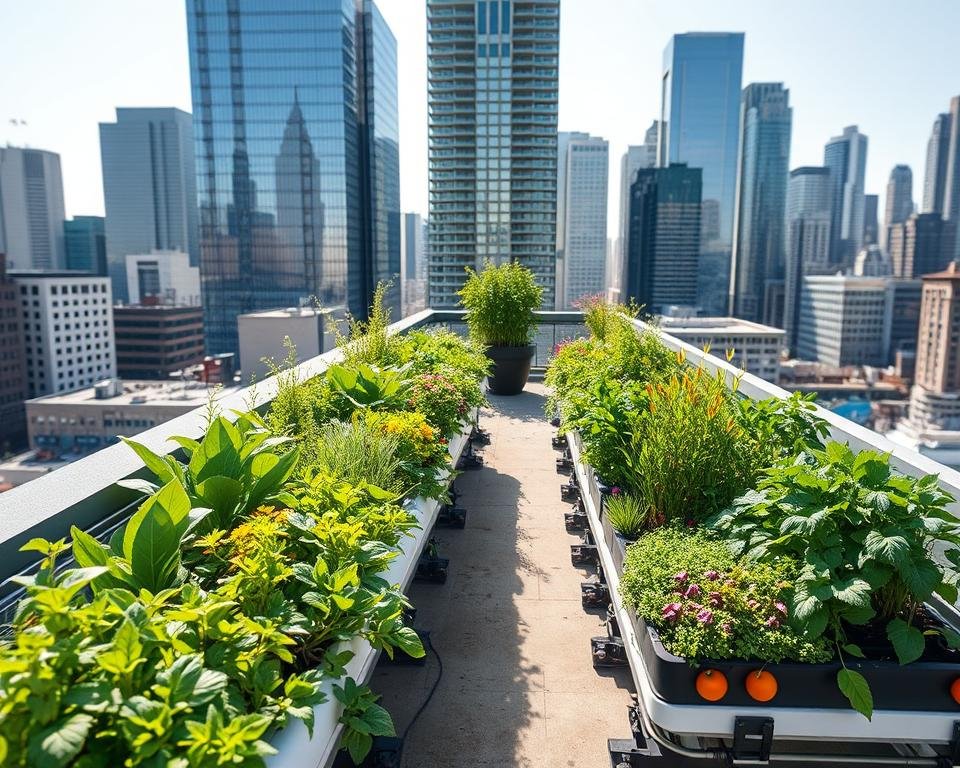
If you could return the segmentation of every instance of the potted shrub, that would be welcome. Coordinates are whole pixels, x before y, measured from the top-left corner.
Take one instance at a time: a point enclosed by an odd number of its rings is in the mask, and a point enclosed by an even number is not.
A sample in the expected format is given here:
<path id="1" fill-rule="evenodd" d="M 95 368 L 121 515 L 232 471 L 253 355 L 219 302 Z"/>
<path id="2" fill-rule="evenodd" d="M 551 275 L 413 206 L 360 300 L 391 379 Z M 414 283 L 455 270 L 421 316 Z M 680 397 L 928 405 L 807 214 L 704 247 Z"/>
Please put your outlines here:
<path id="1" fill-rule="evenodd" d="M 460 293 L 461 303 L 467 311 L 467 320 L 471 337 L 483 344 L 493 365 L 487 381 L 491 393 L 502 395 L 516 395 L 522 391 L 528 378 L 535 347 L 531 342 L 536 325 L 534 310 L 541 305 L 542 289 L 536 284 L 533 272 L 515 262 L 510 262 L 497 266 L 487 263 L 480 272 L 469 270 L 469 277 Z"/>

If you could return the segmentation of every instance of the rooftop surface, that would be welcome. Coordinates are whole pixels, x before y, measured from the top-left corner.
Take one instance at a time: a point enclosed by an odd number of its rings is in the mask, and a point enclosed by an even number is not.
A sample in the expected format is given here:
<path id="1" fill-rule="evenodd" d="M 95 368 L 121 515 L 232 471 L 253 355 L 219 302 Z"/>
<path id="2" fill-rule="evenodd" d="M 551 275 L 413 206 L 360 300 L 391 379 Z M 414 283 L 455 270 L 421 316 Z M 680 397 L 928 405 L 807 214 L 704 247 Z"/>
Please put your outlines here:
<path id="1" fill-rule="evenodd" d="M 425 667 L 379 665 L 370 686 L 383 696 L 383 704 L 393 715 L 398 735 L 406 730 L 439 675 L 438 655 L 444 671 L 434 694 L 405 740 L 403 766 L 422 768 L 447 768 L 456 765 L 538 768 L 609 765 L 606 737 L 630 736 L 626 716 L 631 685 L 629 669 L 596 671 L 591 662 L 590 637 L 606 634 L 602 616 L 582 609 L 579 584 L 594 572 L 572 566 L 569 547 L 582 541 L 565 531 L 563 515 L 571 506 L 560 501 L 559 486 L 568 479 L 557 474 L 550 440 L 554 431 L 543 417 L 545 389 L 533 382 L 517 397 L 488 396 L 493 408 L 482 414 L 479 425 L 490 433 L 491 444 L 482 451 L 484 467 L 461 474 L 454 483 L 461 495 L 456 504 L 467 509 L 466 529 L 436 529 L 441 556 L 451 558 L 446 584 L 415 583 L 407 595 L 417 610 L 415 628 L 429 631 L 431 646 Z"/>
<path id="2" fill-rule="evenodd" d="M 194 381 L 184 383 L 177 381 L 123 380 L 123 394 L 101 399 L 96 399 L 94 387 L 87 387 L 71 391 L 42 396 L 26 402 L 33 404 L 40 403 L 52 405 L 74 405 L 79 404 L 112 407 L 127 405 L 161 405 L 197 407 L 205 403 L 217 386 Z M 240 387 L 223 387 L 216 395 L 218 399 L 226 394 L 239 391 Z"/>
<path id="3" fill-rule="evenodd" d="M 693 334 L 742 334 L 780 336 L 785 336 L 785 330 L 733 317 L 697 317 L 687 318 L 661 317 L 658 324 L 665 331 L 678 336 Z"/>

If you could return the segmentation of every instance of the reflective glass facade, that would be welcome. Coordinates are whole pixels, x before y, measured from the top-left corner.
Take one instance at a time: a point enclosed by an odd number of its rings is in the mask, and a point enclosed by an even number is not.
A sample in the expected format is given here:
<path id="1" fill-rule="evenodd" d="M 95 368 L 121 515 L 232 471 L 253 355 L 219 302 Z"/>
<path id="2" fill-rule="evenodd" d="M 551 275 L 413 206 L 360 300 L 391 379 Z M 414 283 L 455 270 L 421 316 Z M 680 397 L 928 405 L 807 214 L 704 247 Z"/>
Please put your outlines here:
<path id="1" fill-rule="evenodd" d="M 208 353 L 237 352 L 237 314 L 294 305 L 315 298 L 326 306 L 346 305 L 357 316 L 365 316 L 372 291 L 377 281 L 394 279 L 393 300 L 397 316 L 399 283 L 399 164 L 397 114 L 396 41 L 373 2 L 364 0 L 187 0 L 192 86 L 197 156 L 197 189 L 200 213 L 200 263 Z"/>
<path id="2" fill-rule="evenodd" d="M 730 307 L 731 316 L 757 322 L 773 317 L 777 314 L 771 306 L 779 292 L 772 290 L 773 286 L 782 285 L 785 275 L 783 234 L 793 112 L 789 106 L 789 91 L 780 83 L 751 83 L 742 93 L 741 137 L 738 189 L 739 198 L 735 218 Z"/>
<path id="3" fill-rule="evenodd" d="M 702 168 L 702 231 L 697 304 L 708 314 L 725 314 L 728 300 L 736 189 L 744 34 L 740 33 L 688 33 L 674 36 L 664 51 L 663 64 L 659 166 L 684 162 L 689 168 Z"/>
<path id="4" fill-rule="evenodd" d="M 487 259 L 497 262 L 514 259 L 532 268 L 544 290 L 544 308 L 554 308 L 555 265 L 559 23 L 559 0 L 427 0 L 428 38 L 429 166 L 429 303 L 435 307 L 457 306 L 457 292 L 465 280 L 464 267 L 478 267 Z"/>
<path id="5" fill-rule="evenodd" d="M 831 264 L 850 267 L 862 244 L 865 200 L 865 173 L 868 142 L 867 137 L 859 132 L 857 126 L 846 127 L 841 136 L 834 137 L 826 144 L 824 152 L 824 166 L 830 169 L 833 188 L 831 235 Z"/>

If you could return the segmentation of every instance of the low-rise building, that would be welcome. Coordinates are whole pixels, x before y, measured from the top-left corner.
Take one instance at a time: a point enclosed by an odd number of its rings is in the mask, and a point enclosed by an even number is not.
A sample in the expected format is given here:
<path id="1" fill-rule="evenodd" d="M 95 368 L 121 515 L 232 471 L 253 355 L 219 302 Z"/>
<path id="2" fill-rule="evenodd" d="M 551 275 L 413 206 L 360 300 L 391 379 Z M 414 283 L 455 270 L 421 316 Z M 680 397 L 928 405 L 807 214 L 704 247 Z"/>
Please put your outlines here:
<path id="1" fill-rule="evenodd" d="M 13 270 L 8 273 L 17 286 L 26 356 L 28 395 L 34 397 L 51 393 L 70 391 L 116 375 L 111 287 L 109 278 L 71 271 L 50 272 L 35 270 Z"/>
<path id="2" fill-rule="evenodd" d="M 201 306 L 199 267 L 190 265 L 189 254 L 179 251 L 156 250 L 145 254 L 130 254 L 125 257 L 128 300 L 130 304 L 159 304 L 183 306 Z"/>
<path id="3" fill-rule="evenodd" d="M 201 306 L 130 305 L 114 307 L 114 320 L 118 376 L 136 379 L 167 379 L 172 374 L 203 362 L 204 354 L 203 316 Z"/>
<path id="4" fill-rule="evenodd" d="M 27 420 L 30 448 L 51 457 L 64 458 L 78 457 L 114 442 L 121 436 L 132 436 L 206 404 L 211 397 L 218 397 L 236 390 L 236 387 L 218 388 L 194 381 L 174 382 L 140 381 L 123 381 L 119 379 L 107 379 L 87 388 L 35 398 L 26 402 Z"/>
<path id="5" fill-rule="evenodd" d="M 785 338 L 784 330 L 758 323 L 730 317 L 662 317 L 659 322 L 663 331 L 699 348 L 709 347 L 715 355 L 721 356 L 732 349 L 731 363 L 774 384 L 779 378 L 780 360 Z"/>
<path id="6" fill-rule="evenodd" d="M 897 351 L 912 348 L 919 319 L 919 281 L 892 277 L 837 275 L 804 275 L 800 302 L 796 357 L 837 367 L 850 366 L 884 367 L 893 363 Z"/>
<path id="7" fill-rule="evenodd" d="M 260 380 L 271 375 L 272 367 L 269 362 L 280 364 L 286 360 L 288 353 L 284 346 L 284 339 L 289 338 L 295 350 L 297 364 L 336 348 L 336 335 L 330 328 L 331 322 L 340 320 L 344 315 L 343 308 L 292 307 L 238 315 L 237 319 L 240 350 L 240 364 L 244 380 Z"/>

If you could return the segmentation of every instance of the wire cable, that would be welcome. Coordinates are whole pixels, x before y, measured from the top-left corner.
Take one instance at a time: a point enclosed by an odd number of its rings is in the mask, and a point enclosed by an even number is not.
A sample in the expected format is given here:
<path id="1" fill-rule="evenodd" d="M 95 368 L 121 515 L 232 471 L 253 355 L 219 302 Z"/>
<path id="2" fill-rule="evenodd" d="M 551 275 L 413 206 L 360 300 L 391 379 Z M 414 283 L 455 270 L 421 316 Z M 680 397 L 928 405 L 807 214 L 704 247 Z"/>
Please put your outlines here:
<path id="1" fill-rule="evenodd" d="M 401 736 L 400 755 L 400 765 L 403 766 L 403 751 L 406 745 L 407 736 L 421 715 L 426 709 L 435 693 L 443 676 L 443 665 L 442 660 L 432 643 L 430 634 L 426 634 L 426 645 L 428 650 L 433 653 L 438 665 L 438 675 L 427 696 L 404 730 Z"/>

